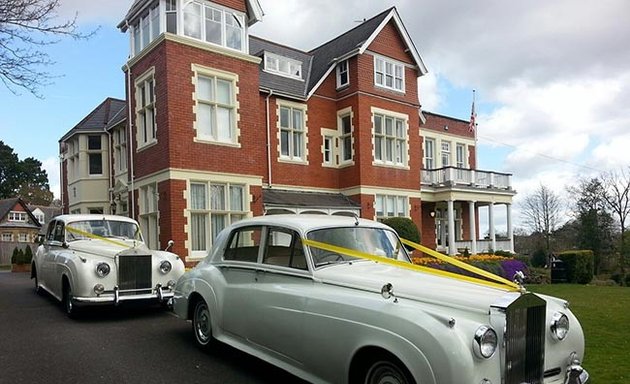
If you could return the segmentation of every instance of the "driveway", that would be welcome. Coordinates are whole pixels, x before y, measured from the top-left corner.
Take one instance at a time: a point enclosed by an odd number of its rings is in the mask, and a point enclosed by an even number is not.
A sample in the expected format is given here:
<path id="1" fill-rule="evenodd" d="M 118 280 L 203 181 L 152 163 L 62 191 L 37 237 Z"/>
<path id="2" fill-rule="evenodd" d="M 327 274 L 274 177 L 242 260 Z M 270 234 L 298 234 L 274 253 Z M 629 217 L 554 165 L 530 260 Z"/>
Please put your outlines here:
<path id="1" fill-rule="evenodd" d="M 103 309 L 99 307 L 76 320 L 68 319 L 59 304 L 51 296 L 35 294 L 29 274 L 0 272 L 0 383 L 165 383 L 303 383 L 299 379 L 260 360 L 227 346 L 220 345 L 212 352 L 204 353 L 194 346 L 189 323 L 177 318 L 170 312 L 154 307 L 124 307 Z"/>

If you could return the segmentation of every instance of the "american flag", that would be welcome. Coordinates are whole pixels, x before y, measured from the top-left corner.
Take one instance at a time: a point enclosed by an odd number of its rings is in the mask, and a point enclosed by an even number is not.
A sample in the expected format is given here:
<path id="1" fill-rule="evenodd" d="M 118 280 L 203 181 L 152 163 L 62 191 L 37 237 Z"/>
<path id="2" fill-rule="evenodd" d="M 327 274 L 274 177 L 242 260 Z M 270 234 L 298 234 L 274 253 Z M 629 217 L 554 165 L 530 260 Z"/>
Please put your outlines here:
<path id="1" fill-rule="evenodd" d="M 476 128 L 476 116 L 475 107 L 474 92 L 473 95 L 473 100 L 472 104 L 470 120 L 469 125 L 469 132 L 474 132 Z"/>

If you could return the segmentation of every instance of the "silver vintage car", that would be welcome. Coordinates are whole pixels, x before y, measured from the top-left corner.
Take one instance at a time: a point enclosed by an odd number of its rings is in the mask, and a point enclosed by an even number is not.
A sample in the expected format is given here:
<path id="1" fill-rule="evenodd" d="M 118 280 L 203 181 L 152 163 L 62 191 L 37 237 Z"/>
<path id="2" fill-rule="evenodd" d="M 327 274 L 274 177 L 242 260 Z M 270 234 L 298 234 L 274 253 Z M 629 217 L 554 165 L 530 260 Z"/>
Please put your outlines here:
<path id="1" fill-rule="evenodd" d="M 273 364 L 311 382 L 320 383 L 512 384 L 533 383 L 581 384 L 588 382 L 588 373 L 580 366 L 584 353 L 584 336 L 580 325 L 564 300 L 531 293 L 510 281 L 500 282 L 455 277 L 439 272 L 432 273 L 410 263 L 408 253 L 396 233 L 388 226 L 364 219 L 318 215 L 276 215 L 242 220 L 220 232 L 208 257 L 180 278 L 175 288 L 174 310 L 180 318 L 191 320 L 195 343 L 202 348 L 211 348 L 216 339 Z"/>
<path id="2" fill-rule="evenodd" d="M 33 257 L 31 275 L 34 280 L 36 291 L 45 290 L 62 302 L 69 316 L 73 316 L 80 307 L 92 305 L 116 305 L 122 301 L 139 300 L 153 300 L 166 304 L 172 300 L 174 286 L 177 280 L 186 271 L 183 262 L 176 254 L 170 252 L 151 250 L 145 245 L 137 222 L 127 217 L 111 215 L 92 214 L 90 215 L 60 215 L 51 220 L 44 238 Z"/>

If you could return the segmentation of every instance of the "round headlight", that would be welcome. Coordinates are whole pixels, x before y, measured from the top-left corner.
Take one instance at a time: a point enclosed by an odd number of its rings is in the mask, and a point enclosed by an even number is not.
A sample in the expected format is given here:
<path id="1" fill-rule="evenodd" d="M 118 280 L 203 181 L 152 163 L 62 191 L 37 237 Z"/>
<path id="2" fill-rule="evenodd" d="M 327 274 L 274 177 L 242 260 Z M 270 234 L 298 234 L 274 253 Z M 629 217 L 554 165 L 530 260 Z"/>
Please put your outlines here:
<path id="1" fill-rule="evenodd" d="M 97 264 L 96 269 L 96 273 L 99 277 L 103 277 L 107 276 L 110 272 L 111 268 L 110 267 L 107 263 L 103 262 L 101 262 Z"/>
<path id="2" fill-rule="evenodd" d="M 161 273 L 166 274 L 171 271 L 172 267 L 171 263 L 169 261 L 165 260 L 160 263 L 160 267 L 159 268 Z"/>
<path id="3" fill-rule="evenodd" d="M 473 345 L 473 349 L 476 355 L 481 358 L 489 358 L 493 356 L 495 352 L 498 345 L 498 338 L 496 332 L 490 327 L 485 325 L 481 325 L 476 331 L 474 337 Z"/>
<path id="4" fill-rule="evenodd" d="M 565 339 L 569 331 L 569 321 L 568 317 L 564 314 L 559 312 L 555 312 L 552 318 L 551 325 L 551 332 L 557 340 L 561 340 Z"/>

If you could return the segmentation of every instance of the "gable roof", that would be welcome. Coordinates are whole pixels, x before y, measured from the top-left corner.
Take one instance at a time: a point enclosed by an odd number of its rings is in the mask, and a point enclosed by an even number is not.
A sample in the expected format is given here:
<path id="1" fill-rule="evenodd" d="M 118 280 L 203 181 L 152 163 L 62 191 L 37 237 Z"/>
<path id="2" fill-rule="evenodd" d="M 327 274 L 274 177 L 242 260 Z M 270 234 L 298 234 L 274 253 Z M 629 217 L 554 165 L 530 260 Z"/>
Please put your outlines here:
<path id="1" fill-rule="evenodd" d="M 0 222 L 3 222 L 0 226 L 5 227 L 30 228 L 39 228 L 42 226 L 25 203 L 21 198 L 17 197 L 17 198 L 4 199 L 0 200 Z M 16 205 L 21 205 L 24 211 L 27 213 L 31 220 L 31 223 L 18 223 L 4 222 L 5 217 L 13 210 Z"/>
<path id="2" fill-rule="evenodd" d="M 102 133 L 113 118 L 119 115 L 121 110 L 125 109 L 126 101 L 109 97 L 98 106 L 61 138 L 59 141 L 62 142 L 78 133 Z"/>
<path id="3" fill-rule="evenodd" d="M 154 3 L 154 0 L 135 0 L 124 18 L 117 26 L 122 32 L 126 32 L 128 28 L 128 23 L 140 14 L 148 7 Z M 246 5 L 248 17 L 247 24 L 250 26 L 257 22 L 262 20 L 264 13 L 258 0 L 246 0 Z"/>
<path id="4" fill-rule="evenodd" d="M 359 54 L 363 54 L 386 25 L 391 21 L 393 21 L 417 67 L 421 75 L 427 74 L 427 69 L 416 48 L 401 19 L 396 7 L 392 7 L 387 10 L 377 15 L 330 41 L 308 52 L 314 56 L 311 76 L 308 88 L 309 98 L 334 68 L 338 62 Z"/>

